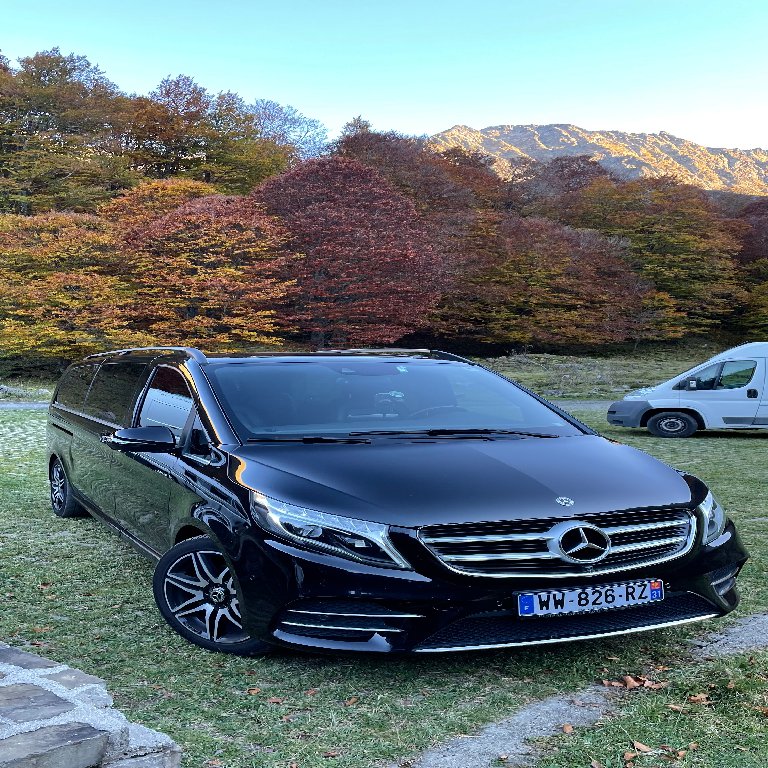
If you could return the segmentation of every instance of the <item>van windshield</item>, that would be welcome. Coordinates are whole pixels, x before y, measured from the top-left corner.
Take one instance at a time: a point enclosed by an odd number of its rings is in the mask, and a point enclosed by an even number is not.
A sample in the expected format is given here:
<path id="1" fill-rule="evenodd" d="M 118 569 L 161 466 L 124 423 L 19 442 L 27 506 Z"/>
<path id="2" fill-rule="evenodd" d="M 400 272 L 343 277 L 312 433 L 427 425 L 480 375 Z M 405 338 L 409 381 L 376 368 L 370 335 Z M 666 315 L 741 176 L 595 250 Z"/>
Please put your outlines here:
<path id="1" fill-rule="evenodd" d="M 556 436 L 579 435 L 582 431 L 508 381 L 470 364 L 430 360 L 396 359 L 320 359 L 314 360 L 296 359 L 231 361 L 207 364 L 204 369 L 219 400 L 242 441 L 275 435 L 292 436 L 342 435 L 389 432 L 460 431 L 464 430 L 513 431 Z"/>

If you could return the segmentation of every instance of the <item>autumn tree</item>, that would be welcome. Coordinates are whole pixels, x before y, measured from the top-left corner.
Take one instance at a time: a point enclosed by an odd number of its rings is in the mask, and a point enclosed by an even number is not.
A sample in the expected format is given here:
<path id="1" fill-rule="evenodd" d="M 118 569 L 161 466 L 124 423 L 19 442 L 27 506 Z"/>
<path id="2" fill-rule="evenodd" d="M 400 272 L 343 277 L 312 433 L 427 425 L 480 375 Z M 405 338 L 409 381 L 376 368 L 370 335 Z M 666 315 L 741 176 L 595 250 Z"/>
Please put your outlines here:
<path id="1" fill-rule="evenodd" d="M 163 180 L 146 181 L 99 207 L 99 214 L 114 224 L 117 232 L 122 239 L 129 241 L 142 234 L 151 223 L 163 217 L 193 199 L 215 195 L 217 191 L 215 187 L 205 183 L 181 178 Z"/>
<path id="2" fill-rule="evenodd" d="M 291 265 L 288 274 L 296 279 L 298 293 L 291 307 L 300 328 L 317 345 L 389 343 L 424 324 L 426 315 L 440 295 L 442 276 L 440 265 L 430 245 L 427 231 L 412 202 L 399 193 L 377 172 L 347 158 L 332 157 L 311 160 L 282 175 L 266 181 L 253 194 L 253 200 L 263 204 L 268 212 L 279 217 L 290 234 L 287 249 L 305 258 Z"/>
<path id="3" fill-rule="evenodd" d="M 128 256 L 134 290 L 131 326 L 135 331 L 148 334 L 156 343 L 197 345 L 216 351 L 243 349 L 258 343 L 273 343 L 280 340 L 286 319 L 277 313 L 293 293 L 293 284 L 283 276 L 290 271 L 286 262 L 299 260 L 281 251 L 286 235 L 279 223 L 265 213 L 261 205 L 251 198 L 213 196 L 194 199 L 148 224 L 133 238 Z"/>
<path id="4" fill-rule="evenodd" d="M 768 200 L 763 199 L 754 201 L 743 208 L 737 219 L 742 225 L 741 239 L 742 247 L 737 257 L 741 281 L 748 291 L 743 314 L 739 319 L 739 330 L 748 333 L 763 337 L 768 333 Z"/>
<path id="5" fill-rule="evenodd" d="M 259 135 L 264 139 L 270 140 L 296 158 L 303 160 L 321 155 L 325 150 L 328 143 L 327 129 L 320 121 L 306 116 L 290 105 L 282 105 L 269 99 L 260 99 L 245 108 L 252 115 Z"/>
<path id="6" fill-rule="evenodd" d="M 465 340 L 492 344 L 581 345 L 609 344 L 634 338 L 640 331 L 644 305 L 652 299 L 648 286 L 633 272 L 628 262 L 625 244 L 614 238 L 607 238 L 594 231 L 564 227 L 546 219 L 505 214 L 497 222 L 494 255 L 442 304 L 438 317 L 438 326 L 452 329 L 457 336 Z"/>
<path id="7" fill-rule="evenodd" d="M 128 328 L 126 308 L 132 301 L 133 289 L 109 222 L 92 215 L 69 213 L 50 213 L 34 216 L 0 215 L 0 356 L 26 356 L 32 354 L 39 357 L 66 360 L 104 349 L 144 343 L 150 337 Z"/>
<path id="8" fill-rule="evenodd" d="M 337 155 L 355 160 L 379 172 L 399 191 L 411 200 L 428 230 L 432 248 L 442 265 L 444 290 L 449 292 L 486 261 L 488 246 L 487 235 L 493 232 L 493 216 L 488 212 L 503 206 L 504 184 L 481 159 L 458 150 L 442 154 L 432 151 L 424 140 L 401 136 L 393 132 L 381 133 L 362 128 L 349 133 L 338 141 L 335 150 Z"/>

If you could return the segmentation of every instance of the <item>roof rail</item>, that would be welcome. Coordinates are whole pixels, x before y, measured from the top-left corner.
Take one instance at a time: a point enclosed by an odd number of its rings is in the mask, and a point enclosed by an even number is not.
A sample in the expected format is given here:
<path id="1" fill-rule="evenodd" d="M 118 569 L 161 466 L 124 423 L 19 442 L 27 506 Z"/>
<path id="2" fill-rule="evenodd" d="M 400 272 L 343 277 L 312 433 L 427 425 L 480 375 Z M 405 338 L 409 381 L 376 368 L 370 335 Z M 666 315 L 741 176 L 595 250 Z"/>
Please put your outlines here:
<path id="1" fill-rule="evenodd" d="M 191 347 L 177 346 L 151 346 L 153 347 L 129 348 L 110 351 L 88 355 L 86 359 L 102 357 L 112 355 L 123 355 L 135 352 L 143 352 L 166 351 L 183 352 L 200 364 L 207 362 L 207 358 L 200 350 Z"/>
<path id="2" fill-rule="evenodd" d="M 317 350 L 321 354 L 339 354 L 362 355 L 418 355 L 429 356 L 432 352 L 428 349 L 387 348 L 352 348 L 350 349 L 337 349 Z"/>
<path id="3" fill-rule="evenodd" d="M 473 365 L 478 365 L 474 361 L 451 353 L 438 350 L 433 350 L 422 348 L 413 349 L 403 348 L 355 348 L 351 349 L 338 349 L 320 350 L 315 354 L 339 354 L 382 355 L 416 355 L 438 359 L 462 362 Z"/>

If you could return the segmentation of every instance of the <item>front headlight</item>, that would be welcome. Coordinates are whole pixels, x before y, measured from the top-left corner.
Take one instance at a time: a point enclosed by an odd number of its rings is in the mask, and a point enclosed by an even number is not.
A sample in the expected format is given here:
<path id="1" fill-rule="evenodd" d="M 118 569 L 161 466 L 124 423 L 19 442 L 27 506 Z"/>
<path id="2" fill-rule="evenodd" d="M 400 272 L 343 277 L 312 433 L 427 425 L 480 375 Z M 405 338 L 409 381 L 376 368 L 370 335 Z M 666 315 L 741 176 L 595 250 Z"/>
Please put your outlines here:
<path id="1" fill-rule="evenodd" d="M 388 567 L 411 569 L 410 565 L 394 547 L 389 539 L 387 525 L 339 516 L 305 508 L 273 499 L 254 491 L 251 495 L 251 513 L 255 521 L 264 528 L 299 543 L 304 547 L 328 552 L 364 563 Z"/>
<path id="2" fill-rule="evenodd" d="M 704 536 L 704 542 L 706 545 L 721 535 L 725 527 L 726 520 L 725 511 L 719 504 L 710 491 L 697 508 L 703 513 L 706 523 L 706 528 Z"/>

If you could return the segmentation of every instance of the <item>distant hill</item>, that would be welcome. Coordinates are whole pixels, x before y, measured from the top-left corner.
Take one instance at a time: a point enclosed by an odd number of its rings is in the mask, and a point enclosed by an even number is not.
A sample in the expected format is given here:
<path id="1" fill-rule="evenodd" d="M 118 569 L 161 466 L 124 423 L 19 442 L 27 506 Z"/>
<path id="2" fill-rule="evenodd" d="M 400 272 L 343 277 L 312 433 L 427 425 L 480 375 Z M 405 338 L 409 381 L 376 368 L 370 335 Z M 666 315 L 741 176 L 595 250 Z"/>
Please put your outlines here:
<path id="1" fill-rule="evenodd" d="M 613 174 L 626 179 L 671 174 L 684 182 L 709 190 L 722 190 L 749 195 L 768 195 L 768 151 L 761 149 L 742 150 L 706 147 L 664 132 L 654 134 L 613 131 L 588 131 L 567 123 L 546 125 L 500 125 L 477 130 L 460 124 L 431 137 L 431 143 L 438 148 L 460 147 L 511 161 L 517 158 L 529 158 L 545 162 L 560 156 L 589 155 Z"/>

